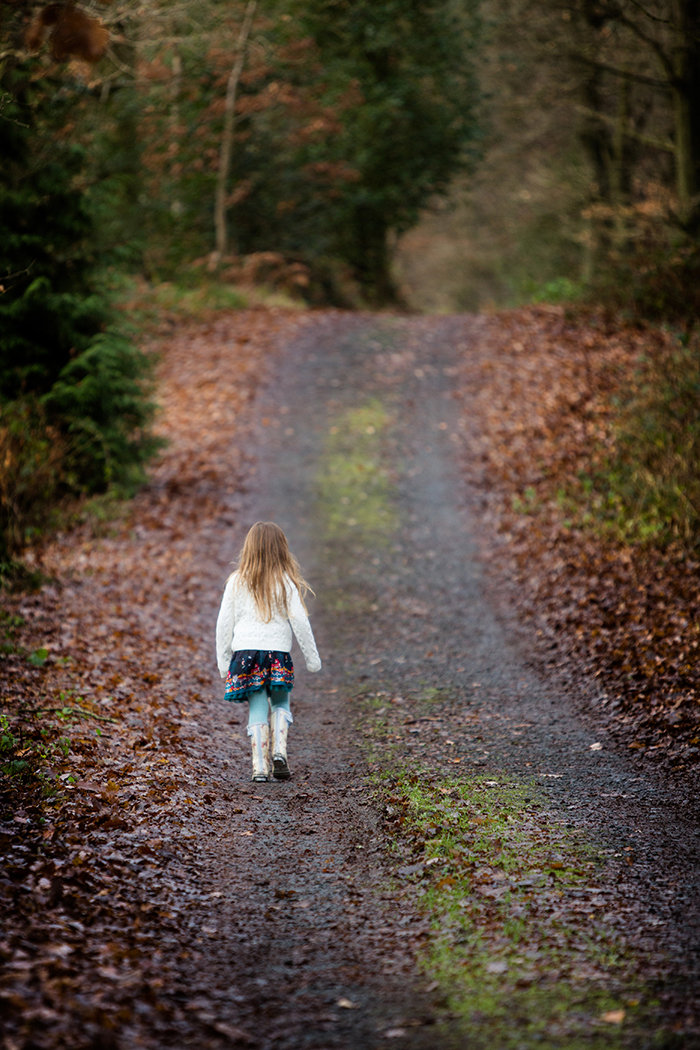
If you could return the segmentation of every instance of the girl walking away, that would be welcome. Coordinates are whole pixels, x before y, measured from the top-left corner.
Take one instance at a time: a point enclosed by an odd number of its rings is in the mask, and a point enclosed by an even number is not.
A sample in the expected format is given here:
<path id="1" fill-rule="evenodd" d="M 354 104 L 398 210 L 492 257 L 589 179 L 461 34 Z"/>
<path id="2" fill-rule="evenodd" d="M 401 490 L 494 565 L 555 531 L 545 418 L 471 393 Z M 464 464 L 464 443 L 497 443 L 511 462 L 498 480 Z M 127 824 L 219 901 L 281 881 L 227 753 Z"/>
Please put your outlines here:
<path id="1" fill-rule="evenodd" d="M 287 759 L 287 737 L 289 724 L 293 721 L 290 705 L 294 674 L 291 656 L 293 630 L 310 672 L 320 671 L 321 664 L 304 601 L 305 594 L 310 591 L 281 528 L 272 522 L 257 522 L 248 532 L 235 570 L 227 579 L 216 626 L 217 661 L 221 677 L 226 679 L 225 699 L 235 702 L 249 701 L 249 712 L 247 732 L 252 741 L 253 781 L 267 781 L 272 773 L 275 779 L 286 780 L 291 777 Z M 272 765 L 270 761 L 270 710 L 272 730 Z"/>

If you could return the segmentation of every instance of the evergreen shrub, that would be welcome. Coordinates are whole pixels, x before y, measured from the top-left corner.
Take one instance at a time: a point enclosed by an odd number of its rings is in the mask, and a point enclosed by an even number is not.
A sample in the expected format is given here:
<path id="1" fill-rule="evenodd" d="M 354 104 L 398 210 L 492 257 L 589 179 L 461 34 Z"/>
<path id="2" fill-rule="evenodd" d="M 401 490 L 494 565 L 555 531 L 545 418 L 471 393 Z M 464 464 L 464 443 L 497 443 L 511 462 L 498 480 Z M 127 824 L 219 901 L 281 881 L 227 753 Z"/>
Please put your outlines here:
<path id="1" fill-rule="evenodd" d="M 66 481 L 76 490 L 94 492 L 113 486 L 128 495 L 143 478 L 143 465 L 159 446 L 159 441 L 148 431 L 153 414 L 153 403 L 146 397 L 145 382 L 150 363 L 147 357 L 117 330 L 111 329 L 96 336 L 88 348 L 65 366 L 43 402 L 51 419 L 59 421 L 66 440 Z"/>
<path id="2" fill-rule="evenodd" d="M 4 101 L 0 130 L 0 226 L 3 232 L 0 242 L 0 565 L 17 554 L 40 526 L 50 522 L 52 508 L 64 498 L 104 491 L 111 486 L 130 493 L 143 475 L 143 464 L 157 444 L 148 429 L 152 414 L 148 359 L 116 326 L 107 296 L 97 289 L 97 264 L 92 247 L 94 226 L 83 185 L 87 163 L 84 150 L 71 140 L 71 93 L 63 81 L 54 83 L 49 75 L 37 76 L 31 61 L 0 67 L 0 94 Z"/>

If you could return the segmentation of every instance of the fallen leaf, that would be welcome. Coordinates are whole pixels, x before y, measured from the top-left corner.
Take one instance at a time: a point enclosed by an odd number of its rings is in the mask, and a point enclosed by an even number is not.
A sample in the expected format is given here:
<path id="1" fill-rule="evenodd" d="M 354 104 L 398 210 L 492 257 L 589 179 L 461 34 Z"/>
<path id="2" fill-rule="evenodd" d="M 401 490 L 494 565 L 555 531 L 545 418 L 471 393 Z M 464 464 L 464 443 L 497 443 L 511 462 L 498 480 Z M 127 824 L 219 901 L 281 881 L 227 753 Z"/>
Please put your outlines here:
<path id="1" fill-rule="evenodd" d="M 627 1012 L 623 1009 L 619 1009 L 617 1010 L 609 1011 L 601 1015 L 601 1020 L 608 1024 L 621 1024 L 624 1020 Z"/>

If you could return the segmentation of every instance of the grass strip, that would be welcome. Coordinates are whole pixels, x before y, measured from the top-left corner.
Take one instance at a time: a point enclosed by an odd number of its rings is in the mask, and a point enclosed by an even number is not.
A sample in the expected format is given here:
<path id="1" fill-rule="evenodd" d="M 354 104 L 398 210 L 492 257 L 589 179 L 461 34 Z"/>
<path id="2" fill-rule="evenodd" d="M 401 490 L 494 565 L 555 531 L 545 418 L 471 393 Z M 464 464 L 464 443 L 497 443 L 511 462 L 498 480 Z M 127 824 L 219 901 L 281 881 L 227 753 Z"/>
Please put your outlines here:
<path id="1" fill-rule="evenodd" d="M 373 789 L 386 823 L 387 838 L 401 885 L 414 884 L 417 908 L 430 918 L 431 933 L 417 960 L 427 982 L 438 985 L 450 1019 L 441 1036 L 449 1047 L 456 1027 L 463 1044 L 473 1050 L 529 1050 L 680 1047 L 683 1042 L 658 1019 L 658 1002 L 639 974 L 644 964 L 626 944 L 613 887 L 604 881 L 604 854 L 563 817 L 553 814 L 539 786 L 502 773 L 469 772 L 458 776 L 416 762 L 409 767 L 399 756 L 396 725 L 369 702 L 362 705 L 373 725 L 365 735 Z"/>

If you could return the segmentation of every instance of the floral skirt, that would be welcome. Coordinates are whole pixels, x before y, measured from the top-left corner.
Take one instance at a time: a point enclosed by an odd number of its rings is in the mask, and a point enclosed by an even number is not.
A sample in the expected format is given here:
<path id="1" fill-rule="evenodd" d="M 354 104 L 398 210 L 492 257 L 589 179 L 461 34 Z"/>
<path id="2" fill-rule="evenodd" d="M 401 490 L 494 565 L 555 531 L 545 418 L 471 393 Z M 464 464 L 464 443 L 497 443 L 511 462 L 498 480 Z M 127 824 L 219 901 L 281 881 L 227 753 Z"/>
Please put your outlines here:
<path id="1" fill-rule="evenodd" d="M 233 653 L 225 683 L 225 699 L 229 701 L 241 702 L 247 699 L 249 693 L 265 688 L 269 691 L 271 686 L 280 686 L 291 689 L 294 681 L 293 664 L 290 653 L 274 651 L 240 650 Z"/>

